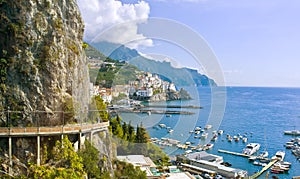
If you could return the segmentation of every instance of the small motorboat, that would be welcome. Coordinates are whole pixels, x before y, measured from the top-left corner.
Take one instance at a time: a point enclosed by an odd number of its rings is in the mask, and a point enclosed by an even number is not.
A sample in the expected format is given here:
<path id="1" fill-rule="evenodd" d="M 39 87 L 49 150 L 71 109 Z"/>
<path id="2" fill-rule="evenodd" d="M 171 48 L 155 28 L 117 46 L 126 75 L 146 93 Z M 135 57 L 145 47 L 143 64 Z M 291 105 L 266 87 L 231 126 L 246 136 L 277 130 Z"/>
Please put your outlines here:
<path id="1" fill-rule="evenodd" d="M 158 127 L 165 128 L 166 128 L 166 125 L 162 123 L 158 125 L 160 126 Z"/>
<path id="2" fill-rule="evenodd" d="M 207 130 L 212 128 L 212 125 L 207 124 L 204 129 L 206 129 Z"/>
<path id="3" fill-rule="evenodd" d="M 258 156 L 260 158 L 267 158 L 269 154 L 267 153 L 269 152 L 265 151 Z"/>
<path id="4" fill-rule="evenodd" d="M 275 155 L 275 156 L 272 157 L 272 161 L 273 160 L 283 161 L 283 160 L 285 156 L 285 152 L 283 151 L 277 151 Z"/>
<path id="5" fill-rule="evenodd" d="M 206 139 L 208 137 L 208 133 L 204 133 L 201 135 L 201 139 Z"/>
<path id="6" fill-rule="evenodd" d="M 216 141 L 218 138 L 218 136 L 216 135 L 214 135 L 211 140 L 212 141 Z"/>
<path id="7" fill-rule="evenodd" d="M 203 150 L 207 150 L 212 149 L 212 147 L 215 145 L 213 144 L 210 143 L 206 144 L 203 148 Z"/>
<path id="8" fill-rule="evenodd" d="M 221 135 L 225 132 L 223 130 L 219 130 L 218 133 L 220 135 Z"/>
<path id="9" fill-rule="evenodd" d="M 174 130 L 173 129 L 169 129 L 168 132 L 168 133 L 172 133 Z"/>
<path id="10" fill-rule="evenodd" d="M 196 126 L 195 131 L 200 131 L 201 129 L 201 127 L 197 127 Z"/>

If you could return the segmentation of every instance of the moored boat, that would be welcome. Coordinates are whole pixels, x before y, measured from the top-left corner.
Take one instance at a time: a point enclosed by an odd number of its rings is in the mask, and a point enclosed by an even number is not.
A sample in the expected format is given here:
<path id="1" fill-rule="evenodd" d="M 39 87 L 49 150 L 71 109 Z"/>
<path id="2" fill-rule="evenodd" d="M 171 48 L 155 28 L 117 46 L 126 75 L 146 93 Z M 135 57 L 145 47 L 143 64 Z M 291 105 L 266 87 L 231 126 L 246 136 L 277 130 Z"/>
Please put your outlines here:
<path id="1" fill-rule="evenodd" d="M 210 143 L 206 144 L 203 148 L 203 150 L 207 150 L 212 149 L 212 147 L 215 145 L 213 144 Z"/>
<path id="2" fill-rule="evenodd" d="M 284 134 L 287 135 L 300 136 L 300 131 L 298 130 L 292 130 L 290 131 L 284 131 Z"/>
<path id="3" fill-rule="evenodd" d="M 260 148 L 260 144 L 256 143 L 250 143 L 248 144 L 247 144 L 246 148 L 243 149 L 243 154 L 250 155 L 252 155 L 257 152 Z"/>
<path id="4" fill-rule="evenodd" d="M 166 125 L 162 123 L 158 125 L 160 126 L 158 127 L 165 128 L 166 128 Z"/>
<path id="5" fill-rule="evenodd" d="M 208 137 L 208 133 L 204 133 L 201 135 L 201 139 L 206 139 Z"/>
<path id="6" fill-rule="evenodd" d="M 235 142 L 239 142 L 240 138 L 236 136 L 234 136 L 234 138 Z"/>
<path id="7" fill-rule="evenodd" d="M 283 151 L 277 151 L 275 155 L 275 156 L 272 157 L 272 160 L 276 160 L 283 161 L 283 160 L 285 156 L 285 152 Z"/>
<path id="8" fill-rule="evenodd" d="M 206 129 L 207 130 L 212 128 L 212 125 L 208 124 L 207 124 L 204 129 Z"/>
<path id="9" fill-rule="evenodd" d="M 174 130 L 173 129 L 169 129 L 168 132 L 168 133 L 172 133 Z"/>
<path id="10" fill-rule="evenodd" d="M 260 158 L 267 158 L 269 154 L 267 153 L 269 152 L 265 151 L 258 156 Z"/>
<path id="11" fill-rule="evenodd" d="M 195 131 L 200 131 L 201 129 L 201 127 L 197 127 L 196 126 Z"/>
<path id="12" fill-rule="evenodd" d="M 218 138 L 218 136 L 216 135 L 214 135 L 211 140 L 212 141 L 216 141 Z"/>
<path id="13" fill-rule="evenodd" d="M 219 130 L 218 133 L 220 135 L 221 135 L 225 132 L 223 130 Z"/>
<path id="14" fill-rule="evenodd" d="M 287 150 L 288 149 L 292 149 L 294 146 L 294 142 L 286 142 L 285 146 Z"/>

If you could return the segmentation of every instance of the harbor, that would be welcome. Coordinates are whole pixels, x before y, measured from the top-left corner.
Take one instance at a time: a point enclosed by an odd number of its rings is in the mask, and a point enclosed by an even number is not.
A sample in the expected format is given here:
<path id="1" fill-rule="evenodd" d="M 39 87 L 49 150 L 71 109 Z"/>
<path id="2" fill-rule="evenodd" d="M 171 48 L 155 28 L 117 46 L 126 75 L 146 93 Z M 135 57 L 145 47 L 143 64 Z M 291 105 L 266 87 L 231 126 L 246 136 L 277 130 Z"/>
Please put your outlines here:
<path id="1" fill-rule="evenodd" d="M 176 144 L 170 146 L 163 143 L 157 145 L 165 151 L 169 156 L 173 157 L 177 155 L 190 153 L 201 152 L 205 144 L 214 144 L 211 148 L 206 147 L 206 153 L 223 156 L 225 161 L 232 165 L 233 168 L 239 168 L 248 171 L 248 176 L 252 176 L 263 169 L 270 161 L 267 160 L 262 162 L 256 157 L 268 150 L 269 156 L 267 159 L 271 159 L 275 155 L 277 151 L 285 151 L 285 157 L 284 161 L 292 163 L 288 172 L 278 170 L 273 166 L 275 170 L 271 171 L 271 167 L 261 174 L 259 178 L 264 178 L 268 173 L 269 177 L 276 176 L 280 178 L 291 178 L 294 176 L 299 176 L 300 167 L 299 163 L 300 151 L 297 147 L 297 142 L 294 135 L 285 135 L 284 131 L 300 130 L 295 124 L 295 120 L 299 120 L 298 115 L 292 116 L 278 117 L 278 110 L 272 110 L 271 105 L 265 108 L 270 111 L 267 113 L 258 111 L 263 107 L 263 103 L 258 103 L 247 95 L 243 96 L 247 92 L 253 90 L 246 88 L 234 88 L 234 90 L 229 89 L 228 97 L 230 100 L 228 106 L 228 110 L 220 126 L 213 123 L 208 123 L 205 119 L 209 118 L 210 112 L 209 106 L 210 102 L 209 98 L 202 98 L 201 103 L 197 102 L 185 101 L 182 102 L 170 101 L 165 104 L 170 105 L 180 105 L 184 106 L 195 105 L 203 106 L 205 108 L 188 110 L 196 113 L 191 115 L 170 115 L 172 116 L 152 114 L 150 115 L 141 115 L 141 120 L 144 124 L 149 126 L 147 129 L 151 137 L 160 139 L 167 138 L 178 140 L 180 145 Z M 261 147 L 259 152 L 252 155 L 251 159 L 256 159 L 250 162 L 248 157 L 246 157 L 219 152 L 218 150 L 225 150 L 242 154 L 243 150 L 249 143 L 260 143 Z M 264 88 L 265 92 L 261 92 L 260 98 L 265 100 L 265 95 L 268 95 L 270 91 Z M 241 102 L 236 100 L 235 95 L 239 95 L 245 101 L 245 105 L 241 105 Z M 209 96 L 210 92 L 202 89 L 200 95 L 205 96 Z M 284 113 L 292 114 L 291 110 L 281 109 Z M 207 124 L 213 125 L 210 129 L 204 130 Z M 207 139 L 202 139 L 202 134 L 208 133 Z M 273 129 L 273 123 L 280 127 Z M 277 98 L 289 100 L 280 96 L 281 92 Z M 159 127 L 159 124 L 164 124 L 165 128 Z M 198 111 L 200 111 L 200 116 L 196 116 Z M 174 130 L 169 134 L 168 129 Z M 221 130 L 222 135 L 219 135 L 219 130 Z M 156 122 L 151 125 L 150 121 Z M 257 104 L 261 108 L 256 108 Z M 161 119 L 155 120 L 156 117 Z M 177 110 L 180 111 L 179 107 Z"/>

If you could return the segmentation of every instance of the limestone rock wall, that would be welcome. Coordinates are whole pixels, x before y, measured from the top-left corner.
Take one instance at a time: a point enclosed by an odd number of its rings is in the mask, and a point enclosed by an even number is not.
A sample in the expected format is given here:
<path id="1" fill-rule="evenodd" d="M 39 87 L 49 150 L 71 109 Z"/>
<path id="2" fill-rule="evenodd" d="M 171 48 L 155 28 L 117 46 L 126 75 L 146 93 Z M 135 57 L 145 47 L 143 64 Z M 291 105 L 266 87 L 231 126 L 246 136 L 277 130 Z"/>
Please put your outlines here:
<path id="1" fill-rule="evenodd" d="M 79 122 L 86 119 L 89 100 L 89 81 L 87 61 L 82 49 L 84 25 L 75 0 L 2 0 L 0 3 L 0 95 L 0 126 L 9 126 L 58 125 L 62 123 Z"/>

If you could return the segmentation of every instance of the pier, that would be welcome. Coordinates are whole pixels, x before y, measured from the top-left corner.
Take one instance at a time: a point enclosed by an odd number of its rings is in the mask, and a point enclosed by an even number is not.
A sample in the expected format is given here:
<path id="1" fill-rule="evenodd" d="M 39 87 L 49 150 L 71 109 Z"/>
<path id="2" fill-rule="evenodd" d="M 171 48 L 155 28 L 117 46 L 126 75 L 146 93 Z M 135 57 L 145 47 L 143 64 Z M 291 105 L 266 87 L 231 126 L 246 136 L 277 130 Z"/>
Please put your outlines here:
<path id="1" fill-rule="evenodd" d="M 241 153 L 233 152 L 225 150 L 223 150 L 219 149 L 218 152 L 223 153 L 234 155 L 245 157 L 249 157 L 251 156 Z"/>
<path id="2" fill-rule="evenodd" d="M 123 108 L 125 109 L 120 109 L 116 110 L 119 112 L 128 113 L 140 113 L 157 114 L 171 114 L 186 115 L 190 115 L 195 114 L 194 112 L 186 111 L 181 111 L 165 110 L 151 110 L 135 109 L 127 109 Z"/>
<path id="3" fill-rule="evenodd" d="M 249 177 L 249 179 L 253 179 L 257 178 L 261 175 L 267 170 L 274 165 L 277 161 L 278 160 L 273 160 L 269 162 L 266 166 L 262 168 L 262 170 Z M 223 150 L 219 149 L 218 152 L 223 153 L 234 155 L 244 157 L 250 157 L 250 156 L 245 154 L 234 152 Z"/>
<path id="4" fill-rule="evenodd" d="M 139 107 L 144 108 L 184 108 L 197 109 L 201 109 L 204 108 L 200 106 L 186 105 L 188 106 L 176 105 L 144 105 Z"/>
<path id="5" fill-rule="evenodd" d="M 261 175 L 267 170 L 274 165 L 277 161 L 278 160 L 272 160 L 272 161 L 268 163 L 265 167 L 262 168 L 262 170 L 249 177 L 249 179 L 253 179 L 257 178 Z"/>

